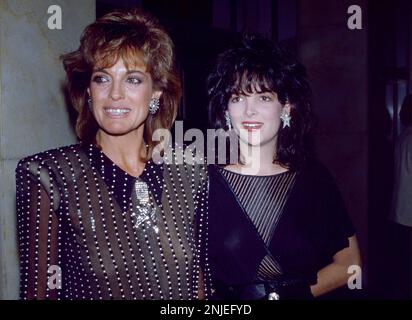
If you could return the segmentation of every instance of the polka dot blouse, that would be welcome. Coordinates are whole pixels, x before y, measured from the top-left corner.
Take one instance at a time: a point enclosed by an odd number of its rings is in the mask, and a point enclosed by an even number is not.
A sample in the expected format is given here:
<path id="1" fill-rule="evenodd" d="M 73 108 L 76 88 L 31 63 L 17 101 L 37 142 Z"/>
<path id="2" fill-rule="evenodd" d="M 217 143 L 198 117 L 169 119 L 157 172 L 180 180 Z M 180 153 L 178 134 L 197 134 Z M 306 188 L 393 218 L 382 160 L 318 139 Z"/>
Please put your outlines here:
<path id="1" fill-rule="evenodd" d="M 159 165 L 149 161 L 141 175 L 137 178 L 129 175 L 117 166 L 93 144 L 78 144 L 44 152 L 21 160 L 16 168 L 16 186 L 21 280 L 20 285 L 21 299 L 197 299 L 199 288 L 200 256 L 200 234 L 204 234 L 206 215 L 207 174 L 204 165 L 166 164 Z"/>

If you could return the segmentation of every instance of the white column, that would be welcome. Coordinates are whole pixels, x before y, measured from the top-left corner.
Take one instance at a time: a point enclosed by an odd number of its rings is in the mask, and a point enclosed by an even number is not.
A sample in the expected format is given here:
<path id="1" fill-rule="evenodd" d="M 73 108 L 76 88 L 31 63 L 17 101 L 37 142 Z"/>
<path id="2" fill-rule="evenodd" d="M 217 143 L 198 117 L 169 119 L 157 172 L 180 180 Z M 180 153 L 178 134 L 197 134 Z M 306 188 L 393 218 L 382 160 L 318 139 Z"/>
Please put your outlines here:
<path id="1" fill-rule="evenodd" d="M 63 91 L 65 74 L 59 56 L 78 47 L 81 33 L 85 26 L 95 20 L 95 0 L 39 0 L 35 1 L 23 0 L 1 0 L 0 5 L 0 182 L 0 299 L 17 299 L 19 290 L 19 274 L 16 235 L 15 190 L 14 172 L 18 159 L 46 149 L 74 143 L 76 141 Z M 57 5 L 61 10 L 61 29 L 49 29 L 48 21 L 57 11 L 47 12 L 51 5 Z M 52 18 L 53 21 L 58 28 L 58 22 Z"/>

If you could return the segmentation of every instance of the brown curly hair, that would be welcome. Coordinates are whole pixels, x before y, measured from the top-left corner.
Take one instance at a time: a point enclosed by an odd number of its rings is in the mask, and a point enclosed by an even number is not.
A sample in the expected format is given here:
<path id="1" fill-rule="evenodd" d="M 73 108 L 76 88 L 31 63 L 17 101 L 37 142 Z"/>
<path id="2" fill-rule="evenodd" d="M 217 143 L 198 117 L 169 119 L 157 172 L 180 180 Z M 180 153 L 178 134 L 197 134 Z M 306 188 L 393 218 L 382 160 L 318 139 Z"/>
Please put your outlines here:
<path id="1" fill-rule="evenodd" d="M 85 28 L 80 40 L 80 46 L 77 50 L 62 56 L 63 63 L 67 76 L 67 88 L 73 106 L 78 113 L 76 128 L 76 132 L 80 140 L 87 143 L 94 142 L 99 127 L 92 113 L 87 106 L 88 95 L 87 90 L 93 69 L 111 67 L 121 57 L 125 62 L 126 66 L 133 65 L 136 57 L 142 58 L 153 81 L 154 89 L 162 92 L 160 99 L 160 108 L 154 115 L 149 114 L 145 124 L 144 140 L 149 145 L 146 160 L 150 158 L 154 147 L 160 142 L 151 140 L 155 129 L 170 129 L 176 117 L 181 95 L 180 82 L 175 71 L 174 62 L 173 42 L 164 29 L 155 18 L 136 9 L 125 11 L 114 11 L 103 16 Z"/>

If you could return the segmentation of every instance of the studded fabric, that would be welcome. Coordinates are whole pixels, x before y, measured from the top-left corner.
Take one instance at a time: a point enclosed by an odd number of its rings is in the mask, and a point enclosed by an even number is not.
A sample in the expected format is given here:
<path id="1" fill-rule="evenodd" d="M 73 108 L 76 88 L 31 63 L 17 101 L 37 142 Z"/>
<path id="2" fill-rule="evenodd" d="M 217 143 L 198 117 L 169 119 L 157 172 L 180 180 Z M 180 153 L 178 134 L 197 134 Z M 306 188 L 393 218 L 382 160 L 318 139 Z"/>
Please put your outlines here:
<path id="1" fill-rule="evenodd" d="M 157 165 L 149 160 L 140 178 L 135 178 L 122 171 L 94 145 L 78 144 L 44 152 L 21 160 L 16 168 L 16 181 L 19 247 L 20 251 L 21 299 L 197 299 L 199 288 L 201 234 L 205 234 L 207 178 L 205 165 L 169 164 Z M 134 215 L 137 199 L 133 186 L 136 181 L 145 181 L 149 188 L 151 203 L 156 213 L 157 232 L 152 228 L 136 225 Z M 54 277 L 61 270 L 61 283 Z"/>

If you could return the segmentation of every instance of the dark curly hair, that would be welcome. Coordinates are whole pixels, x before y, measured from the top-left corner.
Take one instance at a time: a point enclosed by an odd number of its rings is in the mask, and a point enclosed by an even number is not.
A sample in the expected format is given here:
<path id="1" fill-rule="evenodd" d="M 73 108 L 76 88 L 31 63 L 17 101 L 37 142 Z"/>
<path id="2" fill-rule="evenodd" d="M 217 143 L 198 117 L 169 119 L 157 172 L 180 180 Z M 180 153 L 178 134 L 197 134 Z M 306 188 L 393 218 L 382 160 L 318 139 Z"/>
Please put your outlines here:
<path id="1" fill-rule="evenodd" d="M 250 95 L 254 93 L 273 92 L 277 94 L 279 102 L 283 104 L 289 102 L 291 106 L 291 123 L 290 128 L 279 128 L 276 154 L 273 161 L 294 170 L 302 166 L 313 153 L 311 134 L 316 121 L 312 110 L 311 91 L 306 79 L 306 72 L 304 67 L 294 58 L 292 54 L 279 47 L 270 41 L 258 35 L 245 35 L 240 43 L 225 51 L 219 55 L 215 68 L 208 77 L 207 83 L 209 103 L 209 121 L 215 129 L 226 128 L 224 114 L 228 107 L 229 98 L 234 94 Z"/>

